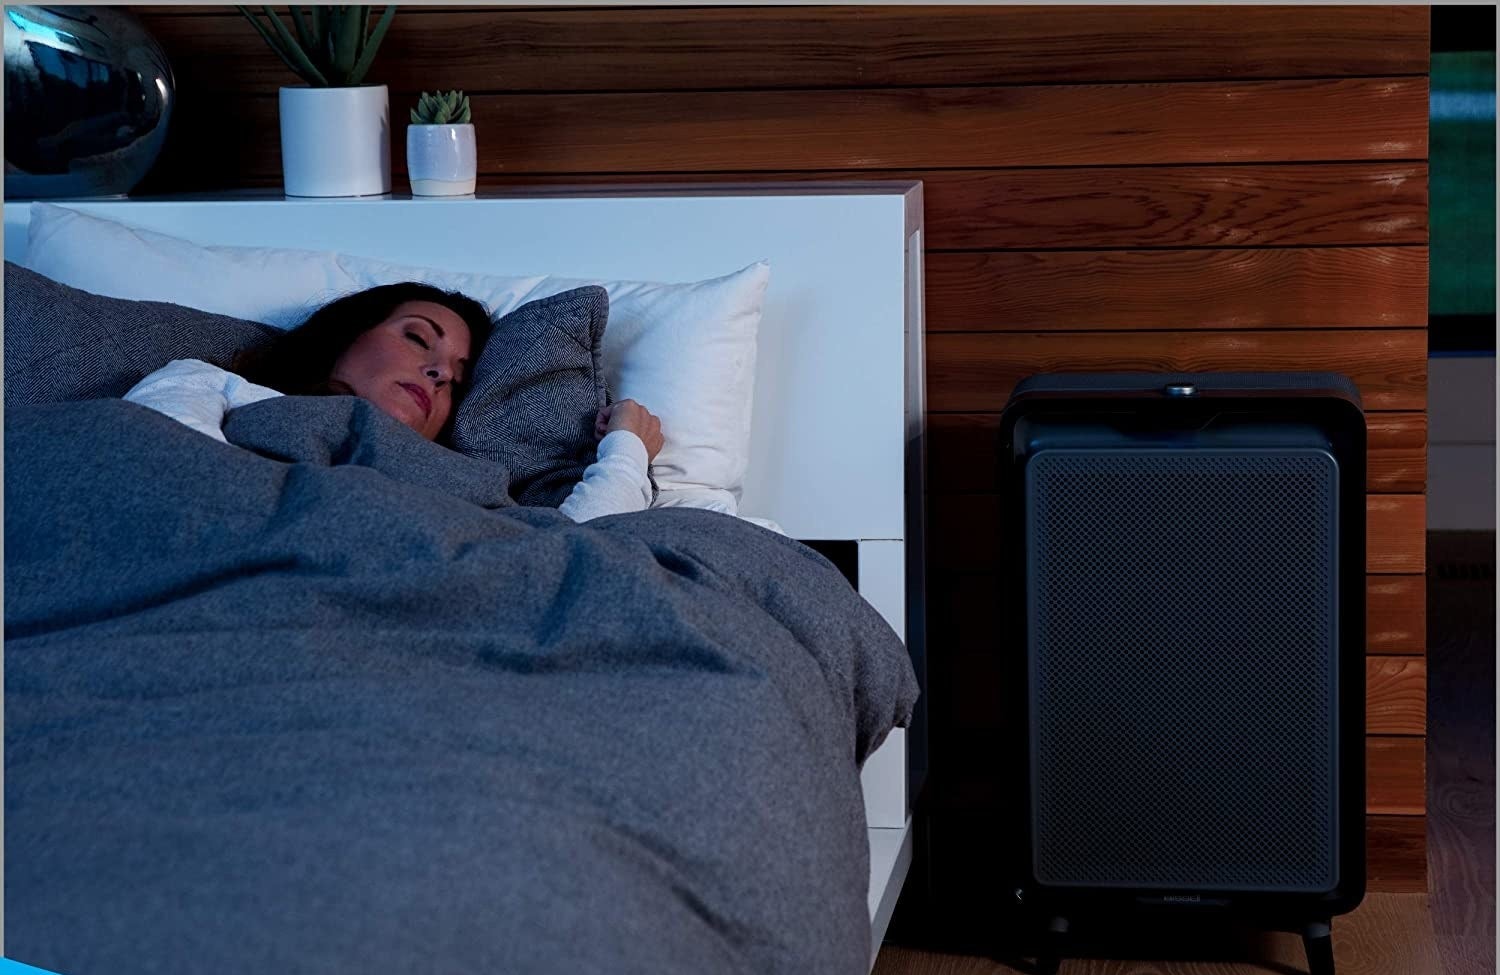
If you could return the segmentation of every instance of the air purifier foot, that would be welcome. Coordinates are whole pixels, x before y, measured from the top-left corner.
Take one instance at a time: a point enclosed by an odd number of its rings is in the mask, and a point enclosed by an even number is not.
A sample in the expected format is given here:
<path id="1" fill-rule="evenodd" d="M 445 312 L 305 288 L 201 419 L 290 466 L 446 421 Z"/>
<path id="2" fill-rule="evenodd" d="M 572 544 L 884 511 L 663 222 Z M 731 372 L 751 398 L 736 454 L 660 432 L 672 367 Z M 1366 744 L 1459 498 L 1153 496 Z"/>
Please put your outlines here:
<path id="1" fill-rule="evenodd" d="M 1310 975 L 1334 975 L 1335 970 L 1330 921 L 1320 921 L 1307 924 L 1303 930 L 1303 939 Z"/>
<path id="2" fill-rule="evenodd" d="M 1062 917 L 1054 917 L 1050 921 L 1042 942 L 1042 946 L 1037 959 L 1037 970 L 1040 975 L 1057 975 L 1063 954 L 1064 943 L 1069 927 L 1067 919 Z"/>

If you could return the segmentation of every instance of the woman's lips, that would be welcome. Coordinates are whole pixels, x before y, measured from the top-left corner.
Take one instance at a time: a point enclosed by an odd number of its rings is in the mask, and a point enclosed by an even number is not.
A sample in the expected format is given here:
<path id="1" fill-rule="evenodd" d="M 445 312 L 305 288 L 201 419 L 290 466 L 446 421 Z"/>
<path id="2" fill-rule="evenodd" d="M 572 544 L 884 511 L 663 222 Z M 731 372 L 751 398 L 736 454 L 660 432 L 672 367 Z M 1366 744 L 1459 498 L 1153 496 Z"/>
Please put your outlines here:
<path id="1" fill-rule="evenodd" d="M 415 385 L 406 383 L 400 383 L 401 388 L 407 391 L 417 403 L 422 410 L 425 416 L 430 416 L 431 410 L 431 400 L 427 393 L 419 387 Z"/>

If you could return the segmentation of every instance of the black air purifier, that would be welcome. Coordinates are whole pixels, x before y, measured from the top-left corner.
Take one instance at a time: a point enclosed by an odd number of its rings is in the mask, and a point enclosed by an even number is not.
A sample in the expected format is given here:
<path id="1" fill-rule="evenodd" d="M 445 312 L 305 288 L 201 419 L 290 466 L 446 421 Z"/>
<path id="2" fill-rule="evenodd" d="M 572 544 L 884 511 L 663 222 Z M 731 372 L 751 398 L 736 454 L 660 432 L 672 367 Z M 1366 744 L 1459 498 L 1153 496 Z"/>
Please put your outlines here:
<path id="1" fill-rule="evenodd" d="M 1001 842 L 1006 891 L 1040 930 L 1040 969 L 1052 972 L 1067 949 L 1069 927 L 1091 916 L 1148 912 L 1186 923 L 1213 914 L 1302 932 L 1313 973 L 1332 973 L 1331 918 L 1358 905 L 1364 890 L 1365 425 L 1357 391 L 1346 377 L 1328 373 L 1215 374 L 1039 374 L 1017 385 L 1002 418 L 1000 436 L 1002 599 L 1007 608 L 998 664 L 1003 721 L 997 766 L 1013 816 Z"/>

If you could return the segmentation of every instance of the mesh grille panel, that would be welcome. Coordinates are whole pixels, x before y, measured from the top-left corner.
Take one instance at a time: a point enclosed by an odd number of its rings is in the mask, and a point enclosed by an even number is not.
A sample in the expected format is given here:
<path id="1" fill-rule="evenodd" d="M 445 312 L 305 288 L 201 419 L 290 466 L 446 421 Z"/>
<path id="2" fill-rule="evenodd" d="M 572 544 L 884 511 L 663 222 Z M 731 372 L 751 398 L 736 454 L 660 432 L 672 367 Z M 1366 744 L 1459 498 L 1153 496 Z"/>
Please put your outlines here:
<path id="1" fill-rule="evenodd" d="M 1033 457 L 1027 472 L 1027 551 L 1029 584 L 1034 863 L 1038 881 L 1058 885 L 1268 891 L 1322 891 L 1336 883 L 1336 466 L 1318 451 L 1050 450 Z"/>

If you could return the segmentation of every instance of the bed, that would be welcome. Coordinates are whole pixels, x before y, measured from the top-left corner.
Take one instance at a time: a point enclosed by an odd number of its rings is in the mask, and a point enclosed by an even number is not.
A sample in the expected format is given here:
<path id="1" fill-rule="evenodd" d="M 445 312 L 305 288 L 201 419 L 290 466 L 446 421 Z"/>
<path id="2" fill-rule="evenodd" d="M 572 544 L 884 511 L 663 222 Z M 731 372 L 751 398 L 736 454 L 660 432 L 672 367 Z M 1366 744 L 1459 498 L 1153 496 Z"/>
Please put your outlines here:
<path id="1" fill-rule="evenodd" d="M 738 512 L 779 525 L 785 536 L 718 513 L 675 507 L 574 527 L 554 512 L 511 508 L 482 468 L 422 452 L 345 398 L 244 408 L 225 425 L 236 452 L 117 402 L 99 400 L 7 409 L 6 955 L 58 971 L 406 970 L 421 957 L 449 971 L 862 971 L 871 966 L 910 862 L 909 804 L 926 768 L 915 688 L 923 670 L 921 189 L 915 183 L 561 189 L 463 200 L 291 201 L 269 194 L 67 204 L 71 209 L 207 245 L 296 246 L 459 270 L 543 271 L 582 280 L 694 281 L 765 259 L 772 269 L 757 341 L 749 457 Z M 6 207 L 6 260 L 27 263 L 28 205 Z M 349 559 L 381 548 L 400 519 L 400 553 Z M 415 563 L 430 578 L 392 582 Z"/>

